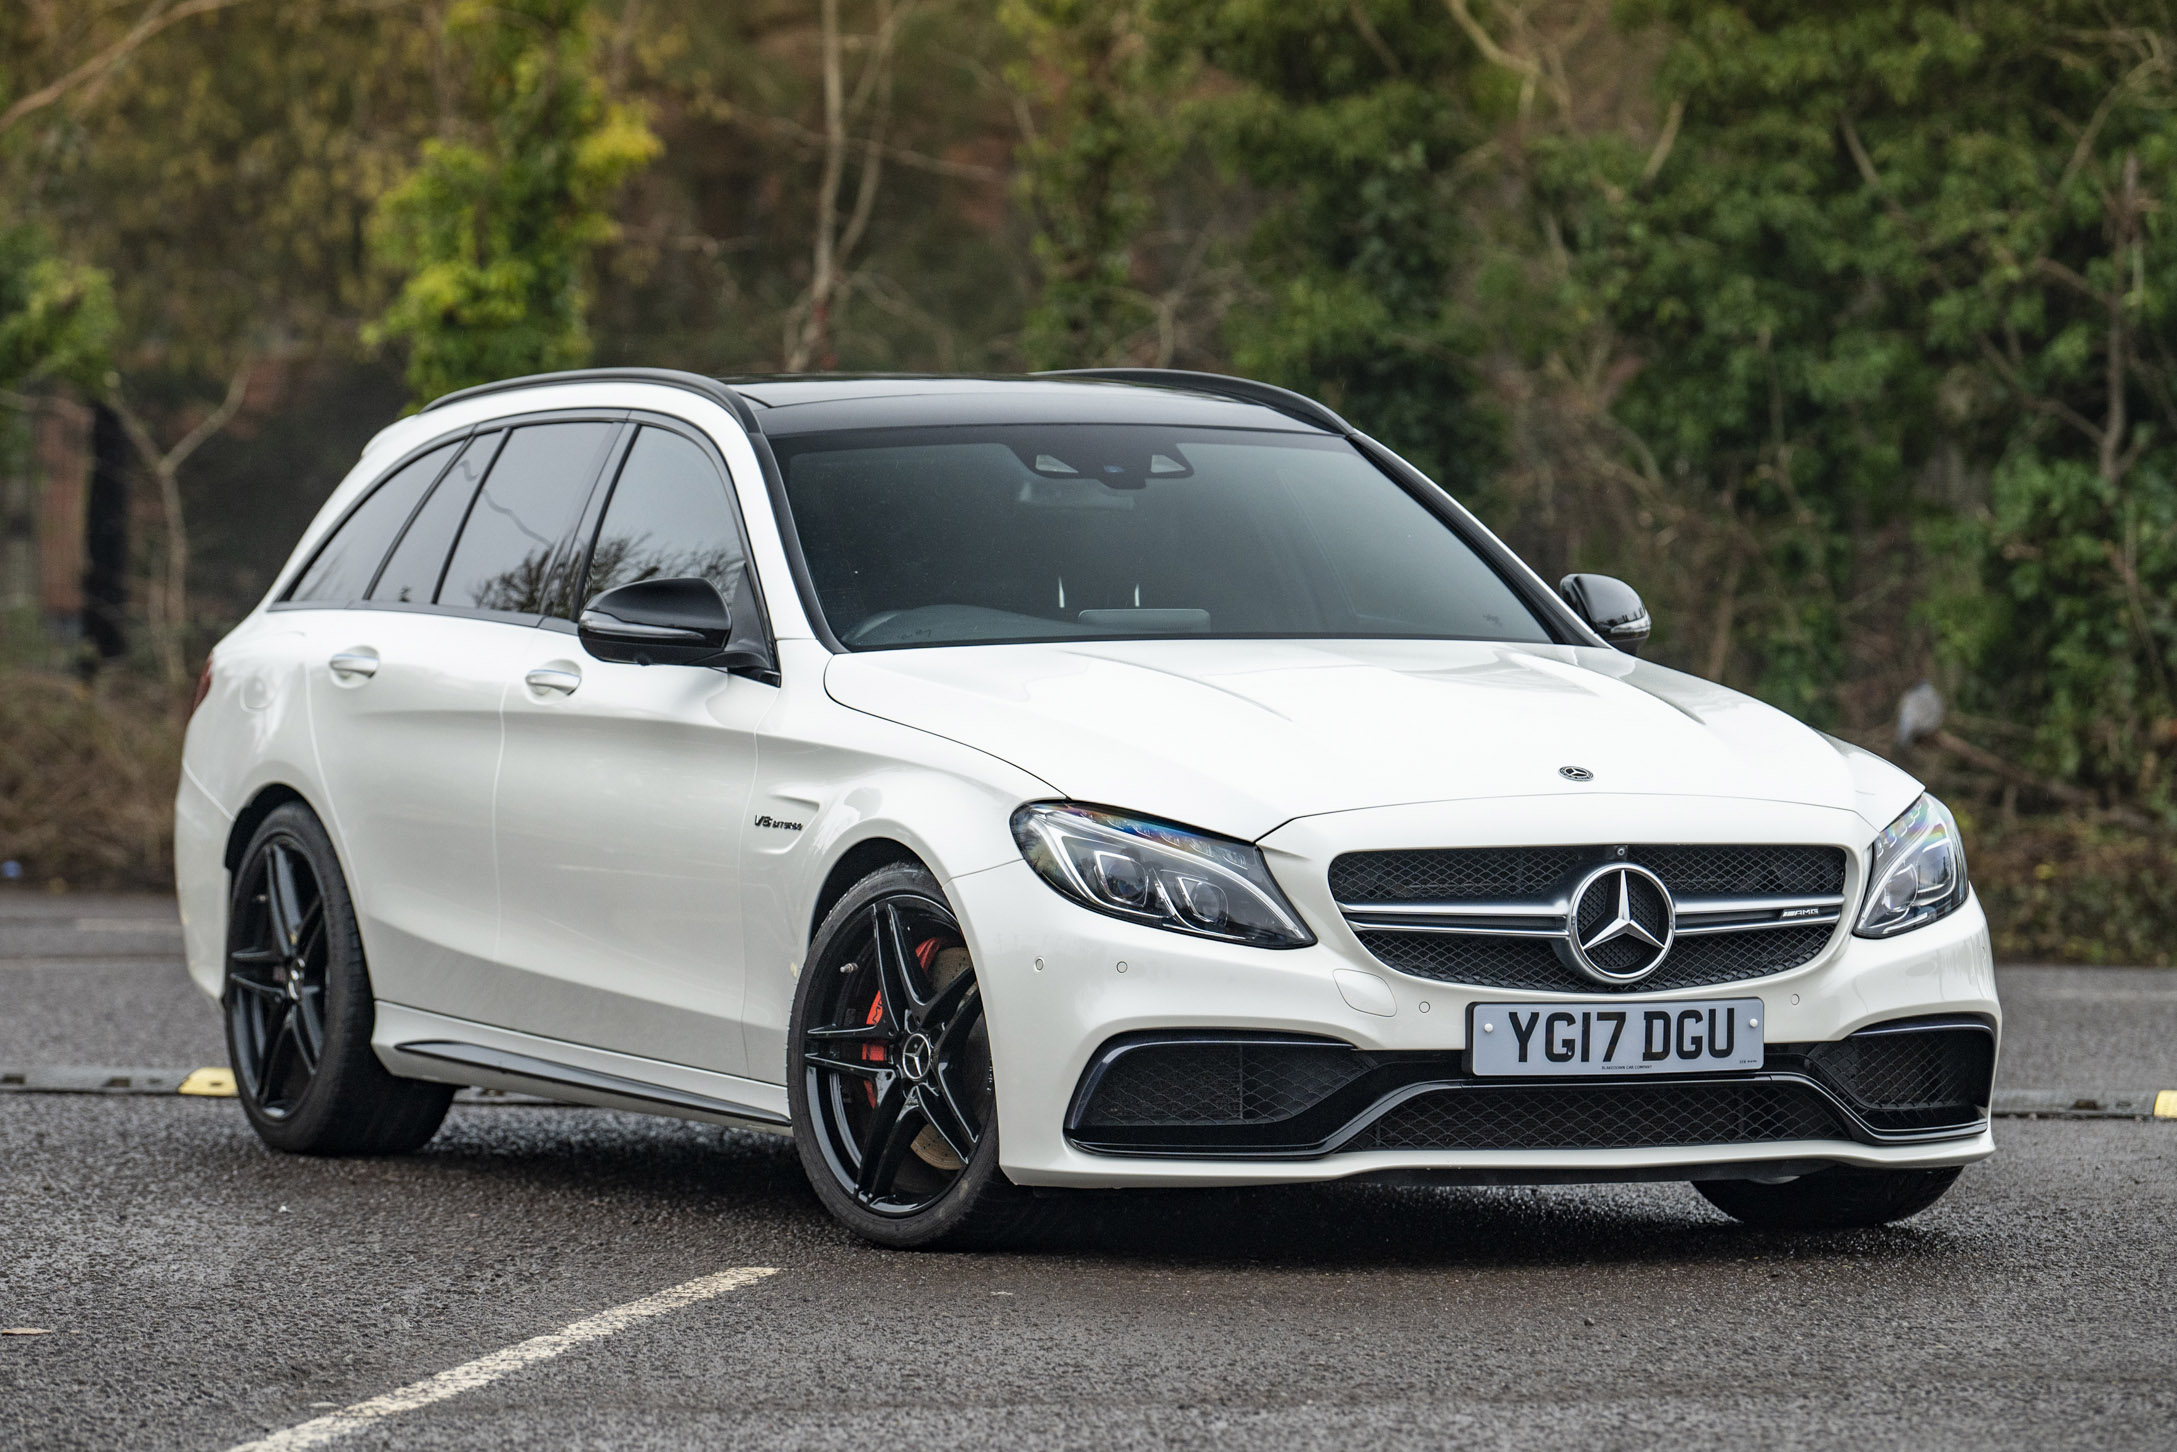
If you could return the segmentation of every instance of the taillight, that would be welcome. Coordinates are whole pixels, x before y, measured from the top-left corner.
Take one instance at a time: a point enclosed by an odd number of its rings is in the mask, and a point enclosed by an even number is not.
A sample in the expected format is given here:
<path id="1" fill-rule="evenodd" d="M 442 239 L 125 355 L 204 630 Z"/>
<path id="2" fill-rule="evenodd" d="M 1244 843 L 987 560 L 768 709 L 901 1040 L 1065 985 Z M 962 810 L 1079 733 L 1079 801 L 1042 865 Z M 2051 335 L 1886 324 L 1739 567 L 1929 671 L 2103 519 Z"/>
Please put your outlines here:
<path id="1" fill-rule="evenodd" d="M 211 688 L 213 677 L 213 664 L 208 656 L 196 686 L 190 709 L 191 716 L 200 707 L 207 697 Z"/>

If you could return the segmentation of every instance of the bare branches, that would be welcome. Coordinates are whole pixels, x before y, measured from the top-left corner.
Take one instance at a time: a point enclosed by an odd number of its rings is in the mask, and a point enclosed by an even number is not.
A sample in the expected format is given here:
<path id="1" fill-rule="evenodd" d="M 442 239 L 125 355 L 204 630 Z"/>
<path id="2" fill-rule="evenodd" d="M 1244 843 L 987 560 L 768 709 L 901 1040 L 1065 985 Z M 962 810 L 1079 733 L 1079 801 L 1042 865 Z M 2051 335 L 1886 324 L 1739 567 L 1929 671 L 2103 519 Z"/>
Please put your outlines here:
<path id="1" fill-rule="evenodd" d="M 1643 184 L 1652 182 L 1660 172 L 1673 149 L 1683 119 L 1685 106 L 1683 99 L 1674 99 L 1669 105 L 1661 132 L 1644 165 L 1639 178 Z"/>
<path id="2" fill-rule="evenodd" d="M 880 183 L 893 97 L 892 60 L 901 25 L 914 6 L 878 0 L 878 27 L 851 99 L 846 95 L 838 0 L 820 0 L 823 107 L 823 163 L 819 185 L 810 282 L 799 305 L 789 317 L 789 340 L 784 360 L 786 372 L 803 372 L 813 364 L 831 366 L 833 310 L 848 292 L 845 265 L 864 237 L 872 215 Z M 840 198 L 850 146 L 849 126 L 874 104 L 877 110 L 861 148 L 855 200 L 843 224 L 840 217 Z"/>
<path id="3" fill-rule="evenodd" d="M 1473 15 L 1469 0 L 1443 0 L 1455 22 L 1486 60 L 1521 77 L 1519 113 L 1523 122 L 1531 111 L 1533 99 L 1544 75 L 1542 63 L 1531 55 L 1515 53 L 1501 45 Z M 1561 106 L 1569 112 L 1569 96 L 1558 96 Z"/>
<path id="4" fill-rule="evenodd" d="M 2099 464 L 2102 477 L 2113 484 L 2122 476 L 2119 462 L 2128 421 L 2125 382 L 2127 374 L 2127 300 L 2122 283 L 2137 242 L 2141 209 L 2137 151 L 2127 151 L 2122 167 L 2120 185 L 2112 210 L 2113 271 L 2116 282 L 2109 298 L 2105 369 L 2106 404 L 2099 451 Z"/>
<path id="5" fill-rule="evenodd" d="M 2021 405 L 2035 412 L 2060 420 L 2083 434 L 2098 445 L 2101 438 L 2101 429 L 2062 400 L 2047 398 L 2035 392 L 2012 362 L 1987 337 L 1978 337 L 1977 342 L 1984 358 Z"/>
<path id="6" fill-rule="evenodd" d="M 208 413 L 176 443 L 162 452 L 146 423 L 124 397 L 117 375 L 108 389 L 108 400 L 136 452 L 158 488 L 166 532 L 166 565 L 163 585 L 152 592 L 152 626 L 167 684 L 178 687 L 185 678 L 182 655 L 187 620 L 186 589 L 189 547 L 177 471 L 202 445 L 225 429 L 244 405 L 253 364 L 246 358 L 233 374 L 222 402 Z"/>
<path id="7" fill-rule="evenodd" d="M 824 160 L 818 191 L 812 273 L 800 330 L 785 359 L 787 372 L 803 372 L 816 348 L 827 339 L 830 306 L 836 287 L 836 213 L 847 145 L 838 0 L 820 0 L 823 107 Z"/>
<path id="8" fill-rule="evenodd" d="M 1395 78 L 1404 76 L 1404 67 L 1378 31 L 1368 15 L 1363 0 L 1348 0 L 1349 17 L 1356 30 L 1382 63 L 1389 74 Z"/>
<path id="9" fill-rule="evenodd" d="M 871 137 L 861 143 L 864 148 L 873 147 L 886 162 L 934 175 L 963 180 L 994 183 L 1003 181 L 1007 174 L 1000 168 L 930 155 Z M 820 148 L 825 144 L 825 134 L 789 118 L 764 115 L 735 108 L 720 107 L 717 114 L 734 123 L 768 131 L 804 145 Z"/>
<path id="10" fill-rule="evenodd" d="M 152 0 L 137 21 L 124 35 L 56 80 L 15 100 L 0 116 L 0 132 L 4 132 L 22 118 L 51 105 L 84 84 L 102 80 L 146 42 L 173 25 L 196 16 L 223 10 L 248 0 L 184 0 L 179 4 L 170 4 L 170 0 Z"/>

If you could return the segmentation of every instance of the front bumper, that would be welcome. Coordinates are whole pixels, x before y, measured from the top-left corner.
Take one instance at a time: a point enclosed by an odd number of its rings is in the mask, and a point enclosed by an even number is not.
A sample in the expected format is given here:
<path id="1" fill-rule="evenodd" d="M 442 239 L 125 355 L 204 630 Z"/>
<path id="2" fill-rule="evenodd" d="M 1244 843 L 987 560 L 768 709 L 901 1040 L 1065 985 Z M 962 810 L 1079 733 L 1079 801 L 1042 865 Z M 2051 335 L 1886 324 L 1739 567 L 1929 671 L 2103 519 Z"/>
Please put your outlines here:
<path id="1" fill-rule="evenodd" d="M 985 985 L 998 1093 L 1003 1166 L 1015 1183 L 1056 1186 L 1201 1185 L 1290 1182 L 1417 1173 L 1450 1180 L 1567 1181 L 1803 1173 L 1821 1165 L 1928 1167 L 1968 1163 L 1994 1150 L 1987 1124 L 1947 1127 L 1940 1138 L 1890 1138 L 1827 1130 L 1815 1137 L 1695 1145 L 1444 1149 L 1387 1147 L 1359 1138 L 1308 1154 L 1127 1155 L 1088 1149 L 1068 1136 L 1067 1121 L 1086 1071 L 1107 1043 L 1125 1034 L 1194 1030 L 1304 1035 L 1383 1055 L 1452 1056 L 1463 1050 L 1469 1004 L 1507 999 L 1593 1002 L 1603 995 L 1508 993 L 1410 977 L 1383 967 L 1303 890 L 1292 891 L 1322 939 L 1306 950 L 1268 951 L 1231 946 L 1105 918 L 1058 897 L 1023 862 L 958 877 L 947 885 Z M 1977 899 L 1937 924 L 1888 940 L 1862 940 L 1845 933 L 1803 968 L 1722 988 L 1606 995 L 1613 1008 L 1727 996 L 1762 998 L 1772 1046 L 1826 1044 L 1892 1019 L 1971 1018 L 1996 1029 L 2000 1021 L 1985 920 Z"/>

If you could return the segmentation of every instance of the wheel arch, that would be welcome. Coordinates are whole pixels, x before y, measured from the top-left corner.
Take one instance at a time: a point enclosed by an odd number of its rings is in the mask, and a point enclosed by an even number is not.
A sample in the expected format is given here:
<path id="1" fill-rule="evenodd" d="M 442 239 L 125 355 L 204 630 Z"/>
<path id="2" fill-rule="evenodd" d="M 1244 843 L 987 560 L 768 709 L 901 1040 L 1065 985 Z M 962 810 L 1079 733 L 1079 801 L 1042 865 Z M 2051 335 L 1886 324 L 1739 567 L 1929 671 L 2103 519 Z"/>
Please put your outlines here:
<path id="1" fill-rule="evenodd" d="M 923 857 L 905 843 L 894 838 L 879 836 L 858 840 L 842 853 L 828 871 L 813 903 L 805 941 L 811 941 L 831 910 L 858 881 L 883 867 L 895 865 L 910 865 L 932 870 Z"/>
<path id="2" fill-rule="evenodd" d="M 284 783 L 276 782 L 262 786 L 236 814 L 223 850 L 223 862 L 230 875 L 239 868 L 243 852 L 257 829 L 273 811 L 289 802 L 300 802 L 323 822 L 323 817 L 298 789 Z"/>

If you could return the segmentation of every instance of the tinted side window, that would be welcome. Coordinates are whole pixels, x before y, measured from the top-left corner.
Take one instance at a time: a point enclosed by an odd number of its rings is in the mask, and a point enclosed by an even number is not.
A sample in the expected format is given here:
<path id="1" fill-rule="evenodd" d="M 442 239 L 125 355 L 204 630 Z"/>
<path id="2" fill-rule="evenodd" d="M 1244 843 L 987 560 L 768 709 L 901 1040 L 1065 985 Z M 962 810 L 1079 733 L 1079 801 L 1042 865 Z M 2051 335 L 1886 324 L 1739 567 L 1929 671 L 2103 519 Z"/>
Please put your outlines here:
<path id="1" fill-rule="evenodd" d="M 620 585 L 646 579 L 698 577 L 710 580 L 731 603 L 746 555 L 725 480 L 702 448 L 676 433 L 648 427 L 640 433 L 628 455 L 606 509 L 590 563 L 584 602 Z"/>
<path id="2" fill-rule="evenodd" d="M 369 594 L 373 601 L 427 604 L 432 601 L 456 531 L 460 528 L 479 483 L 504 435 L 497 430 L 472 437 L 459 458 L 415 515 Z"/>
<path id="3" fill-rule="evenodd" d="M 440 604 L 518 613 L 542 613 L 550 596 L 554 566 L 560 565 L 564 544 L 579 516 L 606 449 L 622 427 L 615 423 L 576 422 L 531 425 L 513 431 L 470 509 L 437 597 Z"/>
<path id="4" fill-rule="evenodd" d="M 392 540 L 410 516 L 418 500 L 448 462 L 458 445 L 450 443 L 417 458 L 382 481 L 329 537 L 286 598 L 295 601 L 344 602 L 361 598 Z"/>

